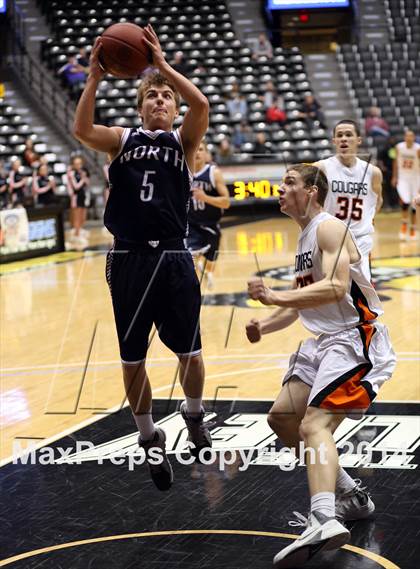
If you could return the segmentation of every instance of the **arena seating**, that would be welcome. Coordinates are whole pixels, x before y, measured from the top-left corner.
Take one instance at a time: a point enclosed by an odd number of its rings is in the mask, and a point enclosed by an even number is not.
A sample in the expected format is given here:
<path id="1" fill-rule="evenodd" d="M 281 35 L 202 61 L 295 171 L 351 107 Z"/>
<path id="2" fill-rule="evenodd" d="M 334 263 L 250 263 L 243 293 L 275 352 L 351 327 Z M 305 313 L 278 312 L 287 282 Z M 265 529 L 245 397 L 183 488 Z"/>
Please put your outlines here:
<path id="1" fill-rule="evenodd" d="M 61 176 L 66 173 L 66 165 L 58 160 L 56 154 L 49 151 L 46 144 L 41 140 L 37 134 L 32 132 L 30 127 L 12 106 L 7 103 L 7 99 L 0 99 L 0 156 L 7 170 L 11 161 L 17 158 L 21 159 L 25 146 L 25 140 L 30 137 L 34 140 L 34 150 L 41 155 L 46 157 L 52 174 L 56 177 L 58 192 L 66 193 L 66 189 Z M 25 167 L 24 168 L 29 177 L 32 173 L 31 168 Z"/>
<path id="2" fill-rule="evenodd" d="M 263 56 L 255 60 L 249 47 L 243 44 L 236 38 L 226 3 L 219 0 L 174 0 L 169 9 L 164 0 L 143 0 L 140 5 L 133 0 L 121 3 L 117 0 L 84 0 L 80 2 L 71 0 L 42 0 L 41 4 L 51 27 L 51 37 L 44 42 L 42 48 L 42 58 L 54 74 L 65 62 L 69 54 L 76 53 L 81 46 L 91 46 L 95 38 L 108 26 L 115 22 L 128 21 L 143 25 L 150 21 L 156 30 L 169 62 L 177 51 L 182 51 L 190 68 L 189 78 L 203 90 L 211 104 L 210 126 L 207 137 L 210 149 L 214 149 L 222 138 L 233 134 L 235 121 L 230 119 L 225 100 L 236 82 L 248 105 L 248 121 L 255 132 L 264 131 L 271 151 L 280 154 L 284 161 L 311 161 L 330 154 L 329 142 L 325 130 L 315 123 L 312 130 L 308 130 L 307 124 L 299 119 L 299 108 L 304 95 L 310 88 L 302 56 L 298 48 L 287 49 L 275 48 L 272 61 Z M 108 77 L 101 83 L 97 106 L 100 120 L 106 124 L 131 125 L 135 122 L 136 110 L 126 102 L 135 100 L 137 81 Z M 284 99 L 288 121 L 284 128 L 274 125 L 267 124 L 260 96 L 264 94 L 265 83 L 271 79 Z M 233 160 L 245 160 L 252 150 L 253 144 L 245 143 Z M 183 104 L 180 119 L 186 108 Z"/>
<path id="3" fill-rule="evenodd" d="M 341 45 L 338 49 L 338 58 L 352 96 L 360 112 L 361 116 L 365 117 L 369 108 L 375 105 L 381 109 L 382 117 L 389 123 L 391 135 L 400 136 L 407 127 L 419 131 L 420 124 L 420 6 L 417 0 L 385 0 L 388 30 L 392 41 L 386 45 L 370 45 L 362 47 L 355 45 Z"/>
<path id="4" fill-rule="evenodd" d="M 384 0 L 387 18 L 387 22 L 392 40 L 413 43 L 420 45 L 420 5 L 418 0 Z M 417 58 L 419 55 L 419 51 L 417 51 Z"/>

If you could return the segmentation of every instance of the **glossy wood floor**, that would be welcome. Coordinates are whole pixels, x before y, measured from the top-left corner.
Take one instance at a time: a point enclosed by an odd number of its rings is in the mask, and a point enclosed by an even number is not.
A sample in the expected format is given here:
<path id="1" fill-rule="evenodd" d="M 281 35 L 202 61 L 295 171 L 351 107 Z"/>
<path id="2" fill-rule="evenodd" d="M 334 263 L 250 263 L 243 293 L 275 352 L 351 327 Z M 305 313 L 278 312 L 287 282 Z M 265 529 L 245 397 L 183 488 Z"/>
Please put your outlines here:
<path id="1" fill-rule="evenodd" d="M 102 417 L 106 411 L 120 407 L 124 402 L 118 350 L 110 299 L 104 276 L 105 250 L 93 250 L 84 252 L 71 252 L 53 257 L 2 266 L 1 301 L 1 459 L 11 456 L 13 442 L 16 438 L 31 439 L 41 443 Z M 202 337 L 207 375 L 205 397 L 271 399 L 277 395 L 282 374 L 286 371 L 289 355 L 308 334 L 298 322 L 284 332 L 265 337 L 262 342 L 251 346 L 246 339 L 243 327 L 252 316 L 264 316 L 272 309 L 252 305 L 245 296 L 247 278 L 258 271 L 282 268 L 276 273 L 282 278 L 266 277 L 269 286 L 285 286 L 293 260 L 298 231 L 293 222 L 284 218 L 274 218 L 235 225 L 225 229 L 214 289 L 208 290 L 203 282 Z M 377 400 L 420 401 L 420 309 L 419 242 L 402 243 L 398 240 L 399 214 L 391 213 L 378 216 L 373 257 L 374 276 L 384 303 L 385 314 L 382 319 L 389 327 L 398 362 L 393 379 L 383 387 Z M 181 396 L 178 385 L 173 391 L 177 361 L 155 335 L 149 353 L 149 370 L 155 395 L 160 397 Z M 110 241 L 99 228 L 91 231 L 90 246 L 95 247 Z"/>

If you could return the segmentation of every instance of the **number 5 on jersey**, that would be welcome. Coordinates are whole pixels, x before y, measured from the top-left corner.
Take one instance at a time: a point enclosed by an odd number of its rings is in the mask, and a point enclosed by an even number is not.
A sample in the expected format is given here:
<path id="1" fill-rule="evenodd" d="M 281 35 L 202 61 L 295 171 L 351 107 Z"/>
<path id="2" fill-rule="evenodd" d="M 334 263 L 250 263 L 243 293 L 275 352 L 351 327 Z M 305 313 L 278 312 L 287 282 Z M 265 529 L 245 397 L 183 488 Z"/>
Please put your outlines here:
<path id="1" fill-rule="evenodd" d="M 149 171 L 145 170 L 144 175 L 142 183 L 142 187 L 146 189 L 140 189 L 140 197 L 141 201 L 147 202 L 152 200 L 154 189 L 154 185 L 152 182 L 148 181 L 148 176 L 155 174 L 156 174 L 156 171 Z"/>

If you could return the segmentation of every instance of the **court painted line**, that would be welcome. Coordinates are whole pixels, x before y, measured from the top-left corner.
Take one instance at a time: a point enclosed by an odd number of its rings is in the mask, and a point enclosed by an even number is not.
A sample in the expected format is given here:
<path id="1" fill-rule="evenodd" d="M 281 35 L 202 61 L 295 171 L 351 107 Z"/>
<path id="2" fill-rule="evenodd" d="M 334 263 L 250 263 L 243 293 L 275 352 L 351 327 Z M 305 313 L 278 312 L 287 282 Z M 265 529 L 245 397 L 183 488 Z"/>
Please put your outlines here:
<path id="1" fill-rule="evenodd" d="M 109 542 L 150 537 L 156 537 L 180 535 L 181 536 L 204 535 L 232 535 L 255 536 L 286 539 L 297 539 L 300 535 L 286 533 L 235 529 L 184 529 L 182 530 L 165 530 L 149 532 L 142 532 L 99 537 L 52 545 L 34 550 L 18 554 L 12 557 L 0 560 L 0 567 L 12 564 L 18 561 L 40 555 L 44 555 L 54 551 L 78 547 L 90 544 Z M 339 548 L 366 557 L 385 569 L 401 569 L 390 560 L 378 554 L 365 549 L 348 544 Z"/>
<path id="2" fill-rule="evenodd" d="M 48 438 L 42 440 L 33 446 L 33 450 L 37 450 L 71 434 L 102 419 L 103 417 L 116 412 L 128 406 L 128 402 L 126 400 L 124 403 L 112 407 L 106 410 L 96 414 Z M 237 397 L 218 397 L 217 401 L 248 401 L 273 402 L 275 398 Z M 420 405 L 420 400 L 386 400 L 377 402 L 383 404 L 395 404 L 395 403 Z M 155 395 L 163 391 L 172 387 L 172 383 L 155 389 L 151 393 L 154 400 L 168 400 L 165 398 L 154 397 Z M 7 465 L 18 458 L 25 453 L 24 452 L 20 455 L 7 457 L 0 461 L 0 467 Z M 172 397 L 172 401 L 183 401 L 184 397 Z M 219 374 L 215 374 L 210 377 L 208 375 L 206 379 L 214 379 L 221 376 Z"/>
<path id="3" fill-rule="evenodd" d="M 36 450 L 52 443 L 61 438 L 69 435 L 76 431 L 97 421 L 128 406 L 128 402 L 126 401 L 123 403 L 112 407 L 94 415 L 91 417 L 59 433 L 41 441 L 33 446 L 33 450 Z M 244 374 L 243 370 L 208 375 L 205 380 L 213 380 L 223 376 L 223 377 Z M 173 387 L 172 383 L 152 390 L 152 397 L 155 398 L 155 394 L 159 393 Z M 0 467 L 9 463 L 18 458 L 18 456 L 10 456 L 0 461 Z M 250 369 L 250 371 L 265 371 L 282 369 L 277 366 L 275 367 Z M 172 397 L 173 400 L 179 400 L 180 398 Z M 22 455 L 25 454 L 23 451 Z"/>
<path id="4" fill-rule="evenodd" d="M 255 355 L 251 354 L 242 354 L 236 358 L 230 354 L 220 355 L 209 355 L 204 357 L 205 361 L 209 360 L 220 359 L 226 360 L 230 357 L 230 361 L 225 361 L 222 363 L 235 363 L 245 359 L 249 360 L 253 358 L 255 363 L 264 358 L 289 358 L 292 352 L 293 351 L 287 353 L 265 354 L 259 354 L 257 360 Z M 3 372 L 19 371 L 56 368 L 79 368 L 84 366 L 86 362 L 72 362 L 68 363 L 48 364 L 42 364 L 34 366 L 8 367 L 1 370 Z M 110 365 L 121 364 L 120 360 L 106 360 L 102 362 L 90 362 L 89 366 L 106 366 Z M 163 357 L 159 358 L 150 358 L 147 363 L 162 362 L 167 361 L 172 362 L 176 362 L 175 357 Z M 419 350 L 414 352 L 397 352 L 397 357 L 404 356 L 420 356 Z M 413 361 L 417 361 L 420 358 L 413 358 Z"/>

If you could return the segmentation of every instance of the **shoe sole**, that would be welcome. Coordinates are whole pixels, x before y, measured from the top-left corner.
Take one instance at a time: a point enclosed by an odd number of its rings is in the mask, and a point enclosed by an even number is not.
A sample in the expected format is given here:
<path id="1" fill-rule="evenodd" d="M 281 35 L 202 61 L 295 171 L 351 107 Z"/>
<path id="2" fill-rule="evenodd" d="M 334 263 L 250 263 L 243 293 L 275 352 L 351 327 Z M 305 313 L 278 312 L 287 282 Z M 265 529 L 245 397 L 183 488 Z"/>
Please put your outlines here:
<path id="1" fill-rule="evenodd" d="M 167 472 L 163 471 L 156 476 L 153 470 L 153 465 L 150 465 L 146 459 L 147 464 L 149 469 L 149 473 L 153 483 L 154 483 L 158 490 L 163 491 L 168 491 L 171 487 L 173 483 L 174 477 L 172 466 L 165 453 L 167 462 L 169 469 Z M 159 427 L 156 427 L 156 431 L 158 431 L 163 437 L 163 442 L 166 443 L 166 434 L 164 430 Z"/>
<path id="2" fill-rule="evenodd" d="M 274 569 L 291 569 L 299 567 L 303 565 L 319 552 L 326 551 L 335 550 L 348 543 L 350 536 L 350 531 L 341 531 L 341 532 L 317 543 L 305 545 L 295 551 L 293 551 L 288 555 L 285 558 L 277 560 L 274 557 L 273 564 Z"/>

